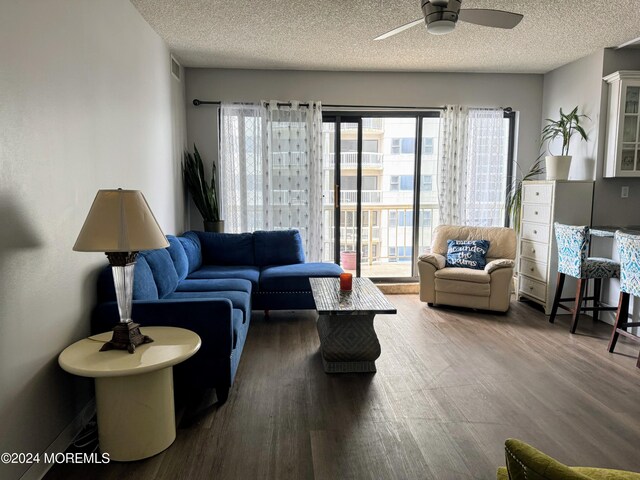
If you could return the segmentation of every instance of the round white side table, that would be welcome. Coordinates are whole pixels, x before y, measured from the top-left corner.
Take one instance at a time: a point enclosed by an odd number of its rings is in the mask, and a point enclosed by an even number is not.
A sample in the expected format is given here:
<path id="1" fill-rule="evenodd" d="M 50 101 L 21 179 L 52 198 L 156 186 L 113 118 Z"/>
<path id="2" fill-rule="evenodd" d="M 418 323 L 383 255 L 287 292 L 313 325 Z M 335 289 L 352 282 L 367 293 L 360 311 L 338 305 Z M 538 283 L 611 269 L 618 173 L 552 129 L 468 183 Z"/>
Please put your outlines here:
<path id="1" fill-rule="evenodd" d="M 170 327 L 141 327 L 142 333 L 151 337 L 154 342 L 138 346 L 132 355 L 124 350 L 99 351 L 103 344 L 111 339 L 112 333 L 108 332 L 81 340 L 66 348 L 59 356 L 59 365 L 68 372 L 80 376 L 95 378 L 96 402 L 100 448 L 102 452 L 109 453 L 110 459 L 118 461 L 134 461 L 152 456 L 168 448 L 176 438 L 173 381 L 173 366 L 189 358 L 199 350 L 201 343 L 199 335 L 186 329 Z"/>

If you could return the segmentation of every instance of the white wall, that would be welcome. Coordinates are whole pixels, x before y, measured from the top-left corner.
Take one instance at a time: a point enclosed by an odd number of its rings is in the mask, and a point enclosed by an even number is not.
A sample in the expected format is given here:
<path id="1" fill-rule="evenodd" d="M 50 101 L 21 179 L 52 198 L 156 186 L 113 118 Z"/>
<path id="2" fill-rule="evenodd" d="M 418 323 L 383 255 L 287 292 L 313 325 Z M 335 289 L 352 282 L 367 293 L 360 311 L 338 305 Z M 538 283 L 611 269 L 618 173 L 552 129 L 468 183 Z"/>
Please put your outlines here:
<path id="1" fill-rule="evenodd" d="M 542 98 L 542 75 L 433 73 L 411 73 L 288 71 L 212 69 L 186 69 L 187 117 L 189 148 L 195 143 L 205 159 L 217 159 L 217 108 L 210 106 L 195 107 L 191 103 L 193 99 L 254 102 L 273 99 L 284 100 L 319 100 L 326 104 L 370 105 L 381 106 L 441 106 L 445 104 L 460 104 L 480 107 L 487 106 L 509 106 L 520 112 L 517 160 L 525 171 L 537 157 Z M 197 212 L 192 212 L 192 227 L 201 229 L 201 218 Z"/>
<path id="2" fill-rule="evenodd" d="M 166 234 L 183 231 L 185 210 L 180 170 L 180 154 L 184 147 L 185 121 L 183 86 L 169 74 L 169 50 L 127 0 L 8 0 L 0 4 L 0 260 L 0 452 L 42 452 L 54 441 L 92 396 L 91 381 L 66 374 L 57 366 L 57 356 L 67 345 L 89 334 L 89 313 L 94 301 L 96 271 L 106 262 L 103 254 L 75 253 L 71 249 L 98 188 L 141 188 Z M 0 465 L 0 479 L 19 478 L 28 465 Z"/>

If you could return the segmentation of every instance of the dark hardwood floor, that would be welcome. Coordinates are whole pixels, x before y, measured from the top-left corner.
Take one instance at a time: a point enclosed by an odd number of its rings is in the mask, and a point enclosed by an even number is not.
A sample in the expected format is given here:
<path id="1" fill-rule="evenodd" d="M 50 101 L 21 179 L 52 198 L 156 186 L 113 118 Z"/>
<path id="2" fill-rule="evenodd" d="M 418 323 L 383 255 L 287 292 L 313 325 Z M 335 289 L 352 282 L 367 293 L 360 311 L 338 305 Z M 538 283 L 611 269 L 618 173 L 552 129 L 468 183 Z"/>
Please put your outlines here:
<path id="1" fill-rule="evenodd" d="M 212 411 L 190 428 L 179 428 L 176 441 L 168 450 L 150 459 L 127 464 L 89 465 L 58 465 L 45 477 L 50 480 L 67 479 L 291 479 L 494 479 L 496 468 L 503 464 L 503 444 L 507 437 L 519 437 L 568 464 L 617 468 L 640 471 L 640 370 L 635 367 L 638 346 L 621 340 L 615 355 L 606 352 L 611 326 L 583 317 L 576 335 L 569 334 L 569 315 L 560 315 L 552 326 L 544 315 L 526 304 L 514 302 L 506 316 L 425 306 L 416 295 L 389 296 L 399 314 L 377 316 L 375 324 L 382 347 L 377 374 L 324 374 L 318 351 L 319 341 L 315 326 L 315 312 L 272 312 L 268 322 L 255 312 L 237 378 L 225 405 Z"/>

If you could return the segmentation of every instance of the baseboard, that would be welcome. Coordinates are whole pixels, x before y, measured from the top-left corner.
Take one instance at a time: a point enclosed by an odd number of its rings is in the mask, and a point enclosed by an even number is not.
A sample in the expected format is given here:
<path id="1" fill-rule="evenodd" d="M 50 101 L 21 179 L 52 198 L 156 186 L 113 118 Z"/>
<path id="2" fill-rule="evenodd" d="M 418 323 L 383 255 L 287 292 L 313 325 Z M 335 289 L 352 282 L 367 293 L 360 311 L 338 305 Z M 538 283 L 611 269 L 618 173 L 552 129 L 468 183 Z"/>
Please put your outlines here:
<path id="1" fill-rule="evenodd" d="M 76 437 L 95 414 L 96 410 L 95 399 L 92 399 L 50 445 L 44 452 L 41 452 L 41 458 L 43 458 L 45 453 L 50 454 L 65 452 Z M 52 463 L 39 462 L 41 463 L 35 463 L 19 478 L 22 480 L 41 480 L 53 465 Z"/>

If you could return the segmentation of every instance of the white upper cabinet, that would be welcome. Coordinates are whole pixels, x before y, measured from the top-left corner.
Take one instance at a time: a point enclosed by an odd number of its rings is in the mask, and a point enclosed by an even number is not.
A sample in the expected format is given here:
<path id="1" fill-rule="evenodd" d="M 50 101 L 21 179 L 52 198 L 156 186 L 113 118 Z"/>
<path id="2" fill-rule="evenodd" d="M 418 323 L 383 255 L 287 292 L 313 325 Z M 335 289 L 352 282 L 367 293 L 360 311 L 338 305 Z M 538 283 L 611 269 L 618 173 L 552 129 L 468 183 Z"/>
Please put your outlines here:
<path id="1" fill-rule="evenodd" d="M 607 123 L 607 134 L 605 160 L 604 177 L 640 177 L 640 115 L 639 111 L 640 99 L 640 71 L 619 71 L 603 78 L 609 85 L 609 99 Z"/>

